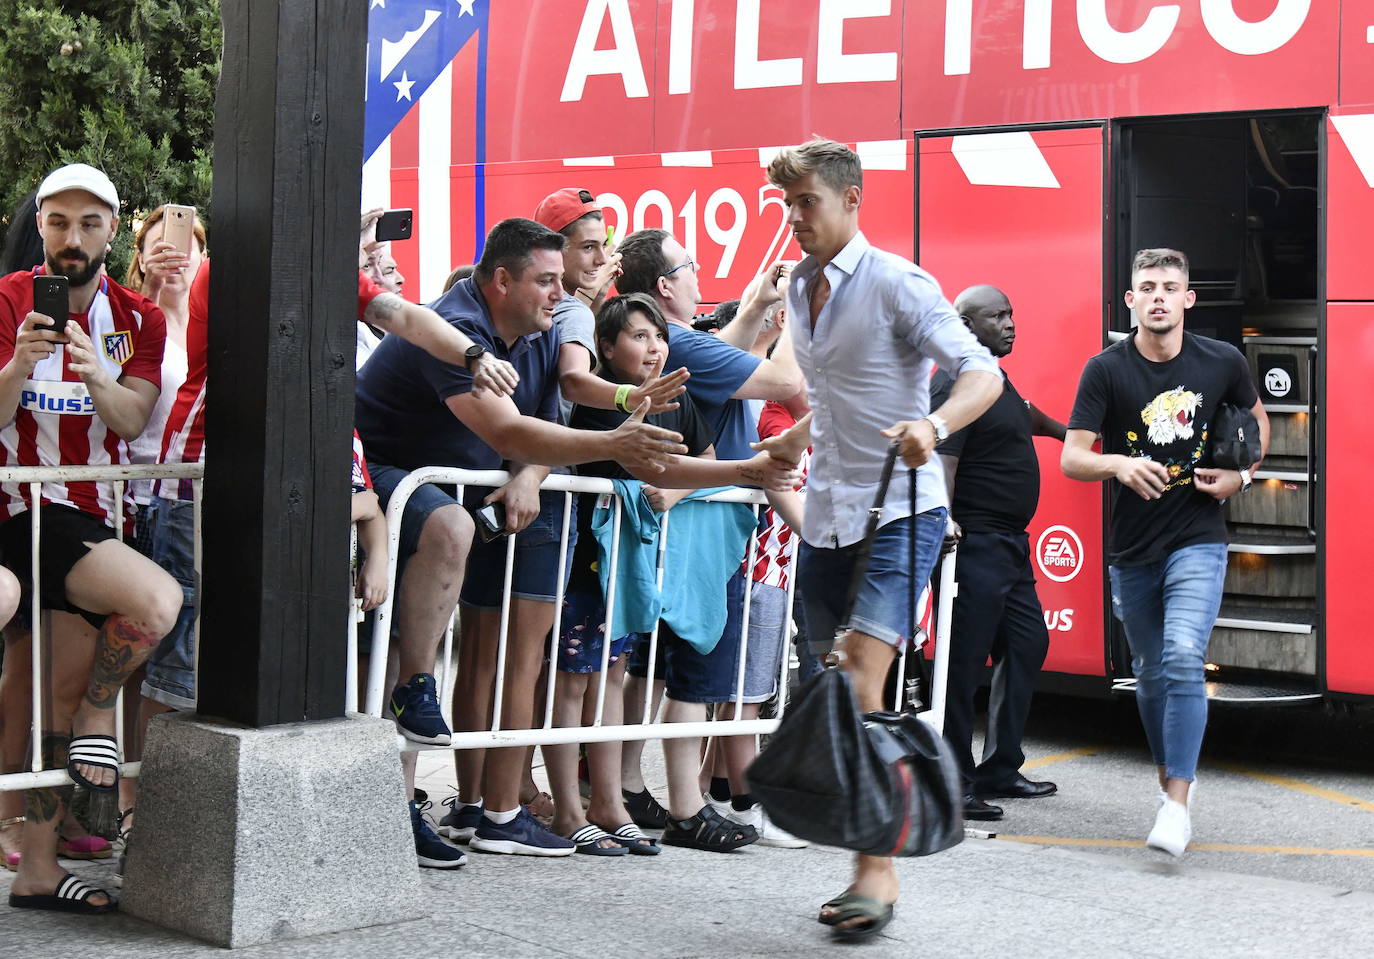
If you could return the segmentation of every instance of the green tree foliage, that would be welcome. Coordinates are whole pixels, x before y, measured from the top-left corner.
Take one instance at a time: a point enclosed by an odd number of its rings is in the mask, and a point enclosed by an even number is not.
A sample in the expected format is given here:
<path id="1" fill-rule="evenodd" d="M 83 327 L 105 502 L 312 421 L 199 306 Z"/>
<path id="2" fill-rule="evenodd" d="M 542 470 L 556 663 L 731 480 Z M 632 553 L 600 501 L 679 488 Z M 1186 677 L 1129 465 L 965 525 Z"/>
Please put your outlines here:
<path id="1" fill-rule="evenodd" d="M 121 234 L 110 257 L 110 273 L 121 277 L 128 261 L 131 238 L 127 224 L 162 202 L 192 203 L 207 213 L 210 196 L 214 96 L 222 42 L 218 0 L 0 0 L 0 205 L 5 227 L 14 205 L 52 169 L 67 162 L 86 162 L 106 170 L 119 190 L 123 202 Z"/>

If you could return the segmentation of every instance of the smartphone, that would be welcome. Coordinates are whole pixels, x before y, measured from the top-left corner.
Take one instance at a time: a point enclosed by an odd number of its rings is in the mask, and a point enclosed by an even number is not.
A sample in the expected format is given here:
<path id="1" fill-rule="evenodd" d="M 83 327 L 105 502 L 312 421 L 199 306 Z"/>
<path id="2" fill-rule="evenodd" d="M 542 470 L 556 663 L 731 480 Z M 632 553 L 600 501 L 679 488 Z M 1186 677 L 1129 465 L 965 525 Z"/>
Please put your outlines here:
<path id="1" fill-rule="evenodd" d="M 483 505 L 476 512 L 480 534 L 484 543 L 490 542 L 506 534 L 506 517 L 503 503 L 496 502 Z"/>
<path id="2" fill-rule="evenodd" d="M 49 324 L 38 324 L 35 328 L 53 331 L 59 331 L 64 328 L 69 318 L 69 279 L 64 275 L 36 275 L 33 280 L 33 311 L 51 317 L 53 322 Z"/>
<path id="3" fill-rule="evenodd" d="M 613 250 L 615 246 L 615 225 L 609 225 L 606 230 L 606 247 Z"/>
<path id="4" fill-rule="evenodd" d="M 188 206 L 168 204 L 164 208 L 164 222 L 163 241 L 171 243 L 179 252 L 190 254 L 194 236 L 194 226 L 196 211 L 194 206 Z"/>
<path id="5" fill-rule="evenodd" d="M 377 221 L 375 237 L 377 241 L 407 240 L 412 236 L 413 222 L 413 211 L 409 209 L 393 209 L 385 211 Z"/>

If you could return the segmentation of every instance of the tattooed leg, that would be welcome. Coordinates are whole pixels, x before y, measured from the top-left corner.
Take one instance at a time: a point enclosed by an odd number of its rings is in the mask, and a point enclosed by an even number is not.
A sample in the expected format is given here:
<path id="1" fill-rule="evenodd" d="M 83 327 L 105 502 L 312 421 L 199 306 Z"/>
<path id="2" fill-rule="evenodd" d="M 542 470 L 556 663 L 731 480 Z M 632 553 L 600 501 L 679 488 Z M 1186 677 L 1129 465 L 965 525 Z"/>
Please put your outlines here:
<path id="1" fill-rule="evenodd" d="M 17 873 L 10 891 L 18 895 L 52 894 L 66 873 L 57 860 L 58 828 L 69 805 L 72 788 L 66 787 L 27 790 L 25 794 L 25 817 L 22 853 Z M 44 733 L 42 747 L 45 768 L 64 768 L 70 736 L 49 731 Z M 98 905 L 110 900 L 103 892 L 92 897 L 91 902 Z"/>
<path id="2" fill-rule="evenodd" d="M 127 616 L 113 614 L 108 617 L 99 632 L 95 656 L 84 698 L 73 719 L 73 732 L 79 734 L 103 733 L 113 736 L 116 720 L 114 710 L 119 692 L 129 677 L 156 647 L 162 635 L 156 628 Z M 97 785 L 113 784 L 115 773 L 107 768 L 77 764 L 77 771 Z"/>

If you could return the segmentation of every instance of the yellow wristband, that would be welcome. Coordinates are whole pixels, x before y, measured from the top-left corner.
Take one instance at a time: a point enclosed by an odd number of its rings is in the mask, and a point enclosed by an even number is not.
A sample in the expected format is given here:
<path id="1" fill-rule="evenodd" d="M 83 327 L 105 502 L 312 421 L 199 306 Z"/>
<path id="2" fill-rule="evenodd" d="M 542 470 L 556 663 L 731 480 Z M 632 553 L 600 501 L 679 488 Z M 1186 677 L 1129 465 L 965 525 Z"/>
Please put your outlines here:
<path id="1" fill-rule="evenodd" d="M 630 384 L 623 384 L 618 387 L 616 391 L 614 400 L 616 408 L 622 412 L 629 413 L 634 412 L 625 404 L 633 388 Z"/>

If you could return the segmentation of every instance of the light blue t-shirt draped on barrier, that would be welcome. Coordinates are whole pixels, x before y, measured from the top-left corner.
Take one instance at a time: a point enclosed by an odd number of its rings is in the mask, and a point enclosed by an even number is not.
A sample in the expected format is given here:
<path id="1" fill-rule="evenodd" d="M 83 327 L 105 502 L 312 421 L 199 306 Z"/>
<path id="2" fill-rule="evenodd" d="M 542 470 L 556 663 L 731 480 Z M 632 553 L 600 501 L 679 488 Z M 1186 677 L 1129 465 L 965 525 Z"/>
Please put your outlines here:
<path id="1" fill-rule="evenodd" d="M 643 482 L 632 480 L 612 480 L 622 501 L 616 592 L 611 626 L 617 636 L 630 632 L 650 632 L 660 618 L 702 655 L 715 648 L 726 625 L 725 584 L 740 567 L 756 522 L 752 508 L 747 504 L 702 502 L 703 498 L 727 488 L 697 489 L 673 507 L 664 565 L 673 574 L 665 577 L 661 594 L 656 585 L 660 515 L 654 512 L 642 495 Z M 598 573 L 604 595 L 609 593 L 610 553 L 614 522 L 614 507 L 598 501 L 591 526 L 599 547 Z"/>

